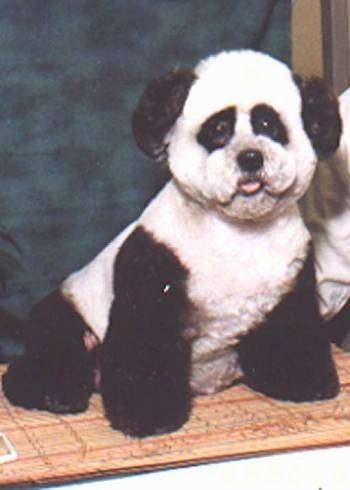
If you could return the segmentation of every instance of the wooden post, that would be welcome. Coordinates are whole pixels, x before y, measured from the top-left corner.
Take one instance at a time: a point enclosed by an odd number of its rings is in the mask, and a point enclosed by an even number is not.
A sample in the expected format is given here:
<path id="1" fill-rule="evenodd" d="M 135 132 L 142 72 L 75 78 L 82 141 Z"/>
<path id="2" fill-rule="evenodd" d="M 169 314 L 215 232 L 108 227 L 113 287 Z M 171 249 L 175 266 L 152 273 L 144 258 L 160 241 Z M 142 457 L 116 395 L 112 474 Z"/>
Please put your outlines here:
<path id="1" fill-rule="evenodd" d="M 296 73 L 308 76 L 316 75 L 325 78 L 334 88 L 338 94 L 350 85 L 349 66 L 350 49 L 349 40 L 350 0 L 295 0 L 293 4 L 292 21 L 292 65 Z"/>

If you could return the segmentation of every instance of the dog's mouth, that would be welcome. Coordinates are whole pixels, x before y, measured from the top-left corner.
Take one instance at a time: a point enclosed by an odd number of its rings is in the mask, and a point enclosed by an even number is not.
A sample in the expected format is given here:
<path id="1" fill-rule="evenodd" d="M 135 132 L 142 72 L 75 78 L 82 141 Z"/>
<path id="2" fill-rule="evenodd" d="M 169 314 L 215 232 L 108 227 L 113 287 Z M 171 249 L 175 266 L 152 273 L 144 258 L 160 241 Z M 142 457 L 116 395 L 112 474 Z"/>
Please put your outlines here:
<path id="1" fill-rule="evenodd" d="M 242 177 L 238 182 L 235 190 L 227 199 L 219 201 L 222 206 L 225 207 L 231 206 L 235 199 L 243 198 L 248 203 L 249 200 L 263 195 L 274 200 L 284 199 L 288 197 L 293 189 L 294 185 L 294 181 L 287 186 L 281 189 L 277 186 L 273 186 L 265 177 L 264 175 L 257 175 L 253 176 Z"/>
<path id="2" fill-rule="evenodd" d="M 241 196 L 249 198 L 254 196 L 265 190 L 266 183 L 261 176 L 250 176 L 248 177 L 243 177 L 238 181 L 237 186 L 234 192 L 226 199 L 220 200 L 220 204 L 225 207 L 230 206 L 237 197 Z"/>
<path id="3" fill-rule="evenodd" d="M 265 184 L 263 180 L 260 178 L 256 177 L 254 178 L 250 178 L 242 179 L 238 182 L 237 189 L 239 193 L 245 196 L 252 196 L 258 193 L 264 188 Z"/>

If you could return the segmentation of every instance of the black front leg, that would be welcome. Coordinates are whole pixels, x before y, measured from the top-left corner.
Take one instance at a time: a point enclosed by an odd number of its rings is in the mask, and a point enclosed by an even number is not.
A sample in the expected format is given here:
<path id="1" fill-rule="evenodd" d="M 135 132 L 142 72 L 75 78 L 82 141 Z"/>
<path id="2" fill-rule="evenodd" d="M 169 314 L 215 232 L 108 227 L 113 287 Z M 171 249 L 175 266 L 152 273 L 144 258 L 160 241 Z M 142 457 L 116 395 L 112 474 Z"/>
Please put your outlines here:
<path id="1" fill-rule="evenodd" d="M 101 352 L 101 391 L 106 412 L 113 428 L 120 430 L 129 435 L 139 437 L 168 432 L 178 429 L 188 418 L 191 404 L 189 381 L 190 371 L 190 347 L 182 335 L 182 316 L 186 310 L 187 298 L 185 288 L 187 272 L 173 253 L 164 245 L 157 242 L 139 226 L 126 241 L 119 252 L 115 265 L 115 299 L 112 306 L 108 331 Z"/>
<path id="2" fill-rule="evenodd" d="M 327 329 L 320 316 L 315 285 L 314 260 L 311 252 L 302 270 L 299 274 L 294 290 L 285 296 L 283 300 L 270 314 L 266 320 L 266 324 L 261 326 L 241 340 L 238 348 L 241 366 L 245 376 L 246 383 L 254 389 L 274 398 L 299 402 L 326 399 L 335 397 L 339 390 L 339 384 L 330 349 L 330 343 Z"/>

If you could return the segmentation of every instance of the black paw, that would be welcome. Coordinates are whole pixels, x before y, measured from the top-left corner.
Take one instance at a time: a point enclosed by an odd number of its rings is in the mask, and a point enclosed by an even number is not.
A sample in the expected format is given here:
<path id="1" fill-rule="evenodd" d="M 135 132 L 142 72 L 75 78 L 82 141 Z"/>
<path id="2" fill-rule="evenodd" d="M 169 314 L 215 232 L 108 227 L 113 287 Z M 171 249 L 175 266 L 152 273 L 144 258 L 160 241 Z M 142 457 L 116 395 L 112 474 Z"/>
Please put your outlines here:
<path id="1" fill-rule="evenodd" d="M 128 373 L 119 373 L 113 378 L 102 377 L 101 390 L 106 414 L 113 428 L 121 431 L 127 435 L 138 438 L 162 434 L 178 430 L 188 419 L 191 407 L 191 399 L 188 385 L 166 376 L 154 376 L 137 379 Z"/>
<path id="2" fill-rule="evenodd" d="M 305 371 L 298 373 L 296 370 L 291 372 L 287 370 L 285 372 L 276 370 L 274 375 L 263 373 L 258 374 L 254 373 L 246 378 L 246 384 L 255 390 L 273 398 L 285 401 L 302 402 L 306 402 L 331 399 L 337 396 L 340 389 L 338 377 L 333 363 L 329 363 L 325 368 L 318 371 L 310 372 Z"/>
<path id="3" fill-rule="evenodd" d="M 246 384 L 253 389 L 278 400 L 297 402 L 307 402 L 331 399 L 337 396 L 339 392 L 339 384 L 337 379 L 327 383 L 322 383 L 322 381 L 318 380 L 309 384 L 302 384 L 301 386 L 280 384 L 277 379 L 272 381 L 270 386 L 249 380 Z"/>
<path id="4" fill-rule="evenodd" d="M 44 396 L 45 388 L 41 382 L 43 375 L 42 371 L 43 369 L 38 363 L 28 361 L 24 356 L 9 366 L 2 378 L 2 385 L 3 391 L 8 400 L 14 405 L 30 409 L 44 409 Z"/>
<path id="5" fill-rule="evenodd" d="M 188 419 L 188 415 L 187 410 L 180 414 L 166 413 L 160 413 L 157 409 L 150 413 L 147 406 L 145 411 L 141 407 L 137 414 L 135 410 L 131 411 L 125 406 L 120 405 L 118 411 L 106 410 L 107 416 L 113 429 L 118 430 L 129 436 L 137 438 L 142 438 L 150 436 L 166 434 L 180 429 Z"/>
<path id="6" fill-rule="evenodd" d="M 29 409 L 47 410 L 56 413 L 78 413 L 86 410 L 88 406 L 88 401 L 93 389 L 93 377 L 89 370 L 84 371 L 83 367 L 77 366 L 68 366 L 60 362 L 56 362 L 24 356 L 14 363 L 10 365 L 2 380 L 4 394 L 12 404 Z"/>
<path id="7" fill-rule="evenodd" d="M 238 347 L 241 367 L 244 373 L 246 384 L 255 390 L 277 399 L 296 402 L 308 402 L 333 398 L 339 393 L 339 381 L 331 353 L 330 344 L 323 334 L 323 325 L 316 322 L 314 328 L 312 323 L 306 325 L 302 323 L 298 326 L 290 324 L 290 331 L 283 331 L 284 326 L 277 324 L 274 331 L 258 329 L 242 340 Z"/>
<path id="8" fill-rule="evenodd" d="M 44 399 L 44 403 L 45 409 L 51 412 L 59 414 L 71 414 L 80 413 L 86 411 L 88 407 L 89 396 L 87 393 L 79 398 L 77 397 L 69 399 L 62 397 L 62 395 L 52 393 L 45 395 Z"/>

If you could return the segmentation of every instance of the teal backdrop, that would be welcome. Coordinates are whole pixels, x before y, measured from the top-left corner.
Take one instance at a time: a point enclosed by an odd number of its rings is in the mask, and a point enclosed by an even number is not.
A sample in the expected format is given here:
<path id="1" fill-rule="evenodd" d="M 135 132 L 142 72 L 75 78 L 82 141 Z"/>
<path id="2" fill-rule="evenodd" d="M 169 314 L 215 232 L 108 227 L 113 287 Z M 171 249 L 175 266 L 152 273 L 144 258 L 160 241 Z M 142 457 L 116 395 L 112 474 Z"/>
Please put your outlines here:
<path id="1" fill-rule="evenodd" d="M 5 311 L 24 319 L 31 305 L 57 286 L 64 277 L 90 260 L 129 222 L 134 219 L 167 178 L 164 171 L 141 154 L 134 143 L 130 124 L 131 114 L 140 94 L 148 81 L 175 66 L 192 67 L 201 58 L 224 49 L 250 48 L 261 49 L 289 63 L 290 0 L 284 0 L 35 0 L 0 0 L 0 222 L 4 244 L 0 251 L 7 250 L 2 256 L 4 275 L 0 292 L 0 302 L 5 320 L 0 325 L 0 360 L 17 353 L 20 346 L 21 329 Z"/>

